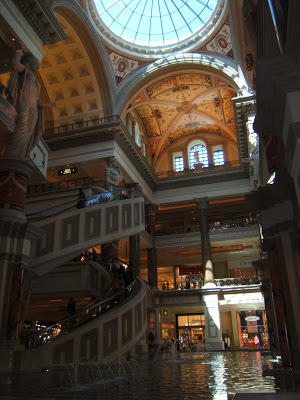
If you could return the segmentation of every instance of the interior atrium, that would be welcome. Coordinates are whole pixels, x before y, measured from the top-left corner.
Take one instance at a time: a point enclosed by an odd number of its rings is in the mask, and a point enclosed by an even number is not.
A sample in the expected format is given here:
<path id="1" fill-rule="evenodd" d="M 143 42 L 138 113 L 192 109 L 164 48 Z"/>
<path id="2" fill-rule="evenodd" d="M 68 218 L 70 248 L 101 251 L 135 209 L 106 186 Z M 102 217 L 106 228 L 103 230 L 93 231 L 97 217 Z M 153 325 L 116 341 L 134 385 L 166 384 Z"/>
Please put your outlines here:
<path id="1" fill-rule="evenodd" d="M 0 282 L 0 371 L 24 371 L 89 360 L 110 362 L 127 354 L 143 354 L 168 342 L 193 351 L 257 350 L 269 353 L 276 362 L 278 374 L 292 373 L 299 377 L 300 363 L 300 292 L 299 203 L 300 152 L 299 73 L 300 2 L 296 0 L 131 0 L 1 0 L 0 5 Z"/>

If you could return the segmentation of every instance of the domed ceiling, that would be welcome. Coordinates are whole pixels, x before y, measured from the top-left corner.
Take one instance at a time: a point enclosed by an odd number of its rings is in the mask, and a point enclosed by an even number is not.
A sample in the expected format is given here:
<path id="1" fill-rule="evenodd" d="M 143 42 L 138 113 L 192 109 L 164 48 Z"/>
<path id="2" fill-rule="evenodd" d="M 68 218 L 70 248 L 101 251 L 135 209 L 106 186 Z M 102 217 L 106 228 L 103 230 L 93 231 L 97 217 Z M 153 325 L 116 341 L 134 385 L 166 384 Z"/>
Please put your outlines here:
<path id="1" fill-rule="evenodd" d="M 165 77 L 149 85 L 139 92 L 131 102 L 128 110 L 137 116 L 147 136 L 151 153 L 155 164 L 158 158 L 163 152 L 177 141 L 183 138 L 190 138 L 202 136 L 220 136 L 220 141 L 228 140 L 233 143 L 237 142 L 235 130 L 232 98 L 236 96 L 236 91 L 228 82 L 213 74 L 206 72 L 182 72 Z"/>
<path id="2" fill-rule="evenodd" d="M 87 0 L 88 7 L 101 36 L 110 46 L 120 48 L 127 52 L 137 54 L 140 58 L 144 55 L 148 57 L 152 56 L 156 58 L 163 54 L 186 50 L 194 46 L 198 46 L 209 37 L 223 19 L 226 8 L 226 0 L 191 0 L 187 1 L 179 0 L 133 0 L 125 2 L 121 0 Z"/>

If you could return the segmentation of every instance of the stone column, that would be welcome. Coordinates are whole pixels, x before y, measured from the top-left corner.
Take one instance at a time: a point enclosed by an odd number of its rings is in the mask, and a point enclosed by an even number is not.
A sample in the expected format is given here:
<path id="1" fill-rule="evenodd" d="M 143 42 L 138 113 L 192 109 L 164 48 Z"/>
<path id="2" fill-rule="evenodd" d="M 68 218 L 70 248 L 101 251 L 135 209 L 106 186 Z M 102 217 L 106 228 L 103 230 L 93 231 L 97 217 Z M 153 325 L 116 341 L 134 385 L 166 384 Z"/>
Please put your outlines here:
<path id="1" fill-rule="evenodd" d="M 204 272 L 204 286 L 209 287 L 215 287 L 214 278 L 214 270 L 212 260 L 211 243 L 210 245 L 209 230 L 208 219 L 207 215 L 208 199 L 207 197 L 203 198 L 199 198 L 195 199 L 198 206 L 200 218 L 201 245 L 202 251 L 202 257 Z"/>
<path id="2" fill-rule="evenodd" d="M 162 333 L 161 320 L 160 309 L 159 298 L 157 295 L 154 300 L 155 321 L 155 345 L 157 346 L 161 343 L 162 339 Z"/>
<path id="3" fill-rule="evenodd" d="M 153 287 L 157 287 L 157 261 L 155 243 L 155 214 L 157 209 L 155 204 L 151 204 L 149 205 L 148 205 L 146 210 L 147 214 L 147 219 L 148 231 L 151 236 L 153 241 L 153 245 L 152 248 L 147 249 L 147 256 L 148 278 L 148 284 Z"/>
<path id="4" fill-rule="evenodd" d="M 274 306 L 276 317 L 278 332 L 278 336 L 280 348 L 281 357 L 282 361 L 282 365 L 289 368 L 291 364 L 289 346 L 287 332 L 287 309 L 285 301 L 284 292 L 283 285 L 282 287 L 283 280 L 280 269 L 281 269 L 280 265 L 279 256 L 277 249 L 276 243 L 274 243 L 274 247 L 269 245 L 268 254 L 270 273 L 272 283 L 272 287 Z"/>
<path id="5" fill-rule="evenodd" d="M 26 218 L 24 212 L 28 181 L 33 173 L 33 169 L 28 162 L 12 159 L 0 159 L 0 221 L 10 221 L 26 223 Z"/>
<path id="6" fill-rule="evenodd" d="M 1 221 L 0 224 L 1 249 L 0 254 L 0 340 L 4 341 L 15 341 L 19 338 L 25 317 L 28 291 L 30 286 L 32 272 L 30 266 L 32 258 L 35 254 L 36 243 L 41 236 L 41 230 L 26 223 L 15 222 L 11 221 Z"/>
<path id="7" fill-rule="evenodd" d="M 200 198 L 195 199 L 199 209 L 200 223 L 202 257 L 204 272 L 204 284 L 203 289 L 204 291 L 203 296 L 205 320 L 205 337 L 206 335 L 205 343 L 210 345 L 215 350 L 219 350 L 223 349 L 223 344 L 221 330 L 220 315 L 219 308 L 218 291 L 213 290 L 208 292 L 204 289 L 212 289 L 216 287 L 214 280 L 214 270 L 212 260 L 212 255 L 209 234 L 209 229 L 207 213 L 208 201 L 208 197 Z"/>
<path id="8" fill-rule="evenodd" d="M 131 268 L 131 267 L 135 270 L 136 276 L 140 276 L 140 234 L 135 234 L 137 235 L 130 236 L 129 239 L 129 268 Z"/>
<path id="9" fill-rule="evenodd" d="M 223 345 L 221 329 L 221 325 L 219 308 L 218 291 L 210 291 L 207 293 L 204 289 L 203 298 L 204 305 L 205 323 L 205 344 L 208 344 L 212 349 L 217 350 L 223 350 Z"/>
<path id="10" fill-rule="evenodd" d="M 239 334 L 237 318 L 237 310 L 231 310 L 232 330 L 233 338 L 233 343 L 231 347 L 232 348 L 240 348 Z"/>
<path id="11" fill-rule="evenodd" d="M 290 353 L 291 366 L 294 368 L 300 369 L 300 325 L 299 321 L 300 309 L 300 285 L 299 281 L 300 271 L 300 256 L 299 245 L 296 239 L 296 234 L 295 230 L 291 229 L 289 230 L 281 231 L 278 240 L 280 240 L 280 254 L 281 252 L 280 262 L 282 270 L 282 278 L 283 276 L 282 287 L 284 288 L 284 292 L 286 307 L 286 321 L 287 319 L 286 327 Z"/>
<path id="12" fill-rule="evenodd" d="M 261 271 L 261 278 L 262 284 L 261 289 L 264 297 L 266 314 L 267 319 L 270 348 L 271 352 L 278 357 L 280 354 L 280 347 L 279 340 L 277 323 L 275 311 L 271 280 L 268 259 L 264 258 L 251 263 Z"/>

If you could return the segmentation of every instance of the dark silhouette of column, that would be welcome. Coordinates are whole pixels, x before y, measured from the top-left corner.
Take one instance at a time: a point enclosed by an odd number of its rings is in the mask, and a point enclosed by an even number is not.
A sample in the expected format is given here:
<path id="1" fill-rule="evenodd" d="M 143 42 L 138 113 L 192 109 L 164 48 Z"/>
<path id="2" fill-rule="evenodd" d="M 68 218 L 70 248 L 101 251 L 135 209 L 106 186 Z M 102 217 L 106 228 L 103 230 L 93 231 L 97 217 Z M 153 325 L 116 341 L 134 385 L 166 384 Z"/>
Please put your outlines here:
<path id="1" fill-rule="evenodd" d="M 279 340 L 277 323 L 274 305 L 274 303 L 270 273 L 269 263 L 267 257 L 259 260 L 252 262 L 253 266 L 259 269 L 261 273 L 261 289 L 264 297 L 266 314 L 267 319 L 270 349 L 274 355 L 279 356 L 280 354 L 280 345 Z"/>
<path id="2" fill-rule="evenodd" d="M 130 236 L 129 239 L 129 268 L 131 268 L 132 267 L 135 271 L 136 276 L 140 276 L 140 234 L 135 234 L 137 235 Z"/>
<path id="3" fill-rule="evenodd" d="M 147 256 L 148 278 L 148 284 L 153 287 L 157 287 L 157 261 L 155 243 L 155 214 L 157 209 L 155 204 L 151 204 L 146 207 L 147 216 L 147 228 L 148 232 L 151 236 L 153 241 L 153 245 L 152 248 L 147 249 Z"/>
<path id="4" fill-rule="evenodd" d="M 202 251 L 202 257 L 204 272 L 204 285 L 209 284 L 214 284 L 214 270 L 212 260 L 212 256 L 211 245 L 209 235 L 209 227 L 207 213 L 208 202 L 208 198 L 206 197 L 204 198 L 199 198 L 195 199 L 198 206 L 200 218 L 201 245 Z"/>

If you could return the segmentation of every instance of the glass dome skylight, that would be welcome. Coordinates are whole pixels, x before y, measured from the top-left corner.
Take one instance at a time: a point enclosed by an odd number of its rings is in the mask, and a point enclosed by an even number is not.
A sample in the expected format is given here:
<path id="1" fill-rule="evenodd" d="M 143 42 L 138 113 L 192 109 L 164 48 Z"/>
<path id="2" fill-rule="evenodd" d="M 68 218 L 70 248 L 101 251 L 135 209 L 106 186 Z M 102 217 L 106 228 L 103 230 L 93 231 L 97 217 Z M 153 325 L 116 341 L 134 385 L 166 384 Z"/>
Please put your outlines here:
<path id="1" fill-rule="evenodd" d="M 138 46 L 155 47 L 163 47 L 172 45 L 186 40 L 199 32 L 212 17 L 214 13 L 219 0 L 94 0 L 96 8 L 100 18 L 109 30 L 126 41 Z"/>

